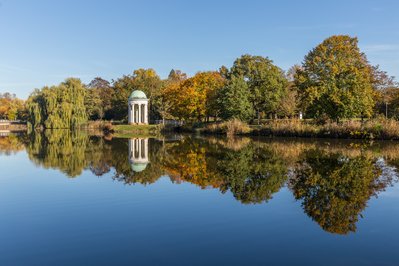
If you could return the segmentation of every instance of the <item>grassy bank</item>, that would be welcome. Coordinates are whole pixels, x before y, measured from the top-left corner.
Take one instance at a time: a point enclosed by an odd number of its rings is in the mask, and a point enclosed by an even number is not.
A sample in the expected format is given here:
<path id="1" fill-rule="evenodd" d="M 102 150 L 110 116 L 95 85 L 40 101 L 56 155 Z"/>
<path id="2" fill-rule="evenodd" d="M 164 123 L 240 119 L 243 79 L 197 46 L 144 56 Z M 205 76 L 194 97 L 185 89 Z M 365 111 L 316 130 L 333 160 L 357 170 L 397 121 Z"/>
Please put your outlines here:
<path id="1" fill-rule="evenodd" d="M 347 121 L 339 123 L 329 122 L 321 125 L 307 121 L 297 120 L 285 120 L 271 121 L 259 126 L 252 126 L 237 120 L 233 120 L 221 123 L 207 125 L 202 128 L 196 129 L 199 133 L 206 134 L 242 135 L 265 136 L 297 137 L 320 138 L 335 138 L 358 139 L 374 139 L 399 140 L 399 121 L 388 119 L 373 119 L 366 121 Z"/>
<path id="2" fill-rule="evenodd" d="M 112 125 L 112 127 L 110 131 L 114 136 L 119 137 L 144 136 L 156 136 L 160 134 L 161 132 L 162 127 L 159 125 Z"/>
<path id="3" fill-rule="evenodd" d="M 160 135 L 163 128 L 162 125 L 139 125 L 119 124 L 114 124 L 108 121 L 90 121 L 82 127 L 86 130 L 93 131 L 100 131 L 107 135 L 110 134 L 115 137 L 134 137 L 141 136 L 145 137 L 152 136 L 156 136 Z"/>

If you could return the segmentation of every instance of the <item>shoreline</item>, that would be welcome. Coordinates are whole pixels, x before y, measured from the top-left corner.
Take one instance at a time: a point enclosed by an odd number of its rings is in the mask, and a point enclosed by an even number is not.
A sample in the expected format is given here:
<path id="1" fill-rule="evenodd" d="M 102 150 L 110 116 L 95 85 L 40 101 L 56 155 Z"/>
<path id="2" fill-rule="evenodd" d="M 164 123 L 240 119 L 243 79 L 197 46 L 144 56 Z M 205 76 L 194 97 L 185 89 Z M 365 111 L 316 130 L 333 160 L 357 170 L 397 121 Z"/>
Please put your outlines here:
<path id="1" fill-rule="evenodd" d="M 339 123 L 331 122 L 323 124 L 319 124 L 298 120 L 286 120 L 272 121 L 259 125 L 249 125 L 238 120 L 232 120 L 224 122 L 195 125 L 172 126 L 159 124 L 141 125 L 116 124 L 106 121 L 91 121 L 80 129 L 91 131 L 94 130 L 117 137 L 158 136 L 170 133 L 183 133 L 213 136 L 239 136 L 264 137 L 271 138 L 276 137 L 310 139 L 349 139 L 366 140 L 370 141 L 375 140 L 399 140 L 399 122 L 394 120 L 386 119 L 374 119 L 366 121 L 348 121 Z M 15 125 L 0 126 L 0 131 L 21 132 L 27 131 L 27 126 L 24 124 L 13 124 Z"/>
<path id="2" fill-rule="evenodd" d="M 262 125 L 249 125 L 238 120 L 233 120 L 225 122 L 208 124 L 197 127 L 189 126 L 178 128 L 177 132 L 190 132 L 205 135 L 249 136 L 258 137 L 256 136 L 271 137 L 318 139 L 348 139 L 371 140 L 399 140 L 399 122 L 394 120 L 386 119 L 374 119 L 366 121 L 348 121 L 339 123 L 331 122 L 320 125 L 299 120 L 288 120 L 272 121 Z"/>

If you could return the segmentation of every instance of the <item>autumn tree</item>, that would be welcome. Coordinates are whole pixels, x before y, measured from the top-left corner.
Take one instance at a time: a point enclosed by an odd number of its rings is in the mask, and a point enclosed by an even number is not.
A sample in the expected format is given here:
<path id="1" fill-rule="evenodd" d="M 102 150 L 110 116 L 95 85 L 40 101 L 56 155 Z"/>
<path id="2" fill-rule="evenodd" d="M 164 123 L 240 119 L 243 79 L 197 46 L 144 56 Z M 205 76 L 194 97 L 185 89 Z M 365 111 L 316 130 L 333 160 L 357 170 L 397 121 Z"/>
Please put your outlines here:
<path id="1" fill-rule="evenodd" d="M 397 108 L 394 104 L 398 102 L 397 95 L 398 97 L 399 84 L 395 81 L 395 77 L 391 76 L 385 71 L 381 70 L 378 65 L 372 67 L 372 79 L 373 87 L 376 92 L 376 106 L 377 112 L 385 114 L 386 118 L 391 117 L 398 117 L 399 115 Z M 393 104 L 392 112 L 389 107 L 392 103 Z"/>
<path id="2" fill-rule="evenodd" d="M 394 87 L 385 88 L 383 91 L 377 91 L 376 104 L 376 110 L 377 114 L 382 114 L 387 118 L 399 119 L 399 87 L 394 86 Z"/>
<path id="3" fill-rule="evenodd" d="M 154 104 L 159 115 L 162 120 L 163 124 L 165 123 L 165 119 L 173 119 L 174 117 L 172 114 L 172 108 L 174 100 L 173 98 L 179 90 L 181 83 L 187 79 L 187 74 L 179 70 L 172 69 L 169 74 L 168 78 L 162 82 L 161 89 L 154 93 L 152 98 L 153 106 Z"/>
<path id="4" fill-rule="evenodd" d="M 301 102 L 306 111 L 307 116 L 312 117 L 317 117 L 325 115 L 332 119 L 337 120 L 344 118 L 367 117 L 371 117 L 374 105 L 373 93 L 372 72 L 365 55 L 358 47 L 358 39 L 341 35 L 328 38 L 315 48 L 309 52 L 305 58 L 301 69 L 298 70 L 295 82 L 301 98 Z"/>
<path id="5" fill-rule="evenodd" d="M 25 102 L 22 100 L 17 98 L 15 94 L 7 93 L 8 92 L 1 94 L 0 95 L 0 119 L 17 120 L 17 119 L 24 120 L 26 119 L 26 115 Z"/>
<path id="6" fill-rule="evenodd" d="M 202 98 L 205 99 L 205 116 L 208 122 L 210 117 L 217 119 L 220 114 L 220 110 L 218 102 L 218 96 L 220 91 L 225 85 L 226 81 L 219 72 L 201 72 L 193 77 L 198 79 L 198 86 L 201 91 Z"/>
<path id="7" fill-rule="evenodd" d="M 295 76 L 298 70 L 300 70 L 300 66 L 296 65 L 295 65 L 289 69 L 286 74 L 286 77 L 288 82 L 282 97 L 281 96 L 280 102 L 278 108 L 278 115 L 284 117 L 292 117 L 297 114 L 299 113 L 300 107 L 300 103 L 298 97 L 298 93 L 297 88 L 295 85 Z"/>
<path id="8" fill-rule="evenodd" d="M 205 118 L 218 116 L 217 95 L 217 91 L 221 89 L 224 85 L 225 79 L 217 72 L 199 72 L 193 77 L 178 83 L 173 84 L 165 89 L 164 93 L 166 94 L 171 106 L 171 111 L 172 115 L 180 119 L 183 119 L 189 121 L 201 121 Z"/>
<path id="9" fill-rule="evenodd" d="M 284 95 L 287 84 L 287 81 L 283 71 L 272 63 L 274 62 L 266 57 L 258 56 L 244 55 L 237 59 L 236 59 L 228 74 L 228 78 L 232 79 L 232 77 L 241 78 L 247 83 L 250 94 L 250 100 L 257 114 L 258 124 L 260 121 L 261 112 L 265 112 L 267 114 L 274 115 L 277 113 L 280 101 Z"/>
<path id="10" fill-rule="evenodd" d="M 174 83 L 175 82 L 180 82 L 186 80 L 188 78 L 186 73 L 185 73 L 180 70 L 178 70 L 172 69 L 169 74 L 168 77 L 167 81 L 170 82 Z"/>

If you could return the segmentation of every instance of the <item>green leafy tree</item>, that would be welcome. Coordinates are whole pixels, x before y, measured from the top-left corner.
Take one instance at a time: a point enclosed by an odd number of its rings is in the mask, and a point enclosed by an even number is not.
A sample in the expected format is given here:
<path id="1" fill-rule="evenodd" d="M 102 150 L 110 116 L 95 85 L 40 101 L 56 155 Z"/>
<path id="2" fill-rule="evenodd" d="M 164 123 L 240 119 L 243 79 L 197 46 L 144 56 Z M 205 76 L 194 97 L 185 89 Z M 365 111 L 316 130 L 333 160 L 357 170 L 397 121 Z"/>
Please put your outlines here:
<path id="1" fill-rule="evenodd" d="M 104 115 L 104 109 L 103 102 L 101 97 L 100 90 L 96 88 L 88 88 L 86 93 L 85 102 L 87 117 L 91 120 L 103 119 Z"/>
<path id="2" fill-rule="evenodd" d="M 260 120 L 260 116 L 261 112 L 265 112 L 266 114 L 275 115 L 278 111 L 278 109 L 281 99 L 284 95 L 287 84 L 287 80 L 283 72 L 279 67 L 275 66 L 271 60 L 267 58 L 259 56 L 244 55 L 237 59 L 236 59 L 228 75 L 231 79 L 233 77 L 240 78 L 247 82 L 248 88 L 250 92 L 250 100 L 257 114 L 259 124 Z"/>
<path id="3" fill-rule="evenodd" d="M 219 91 L 218 97 L 218 102 L 220 110 L 220 116 L 226 120 L 236 118 L 242 121 L 248 121 L 252 119 L 254 115 L 254 109 L 252 104 L 250 100 L 250 92 L 246 83 L 243 78 L 237 78 L 233 76 L 226 86 Z"/>
<path id="4" fill-rule="evenodd" d="M 371 117 L 374 105 L 374 95 L 372 79 L 372 72 L 365 55 L 358 49 L 358 39 L 341 35 L 328 38 L 315 48 L 306 56 L 301 68 L 297 71 L 295 83 L 300 94 L 302 106 L 306 111 L 307 116 L 316 118 L 322 115 L 325 115 L 332 119 L 337 120 L 344 118 L 367 117 Z"/>
<path id="5" fill-rule="evenodd" d="M 89 109 L 88 114 L 93 118 L 93 114 L 96 119 L 100 118 L 100 119 L 104 118 L 108 120 L 113 119 L 112 101 L 114 94 L 114 90 L 109 81 L 106 80 L 100 77 L 96 77 L 86 86 L 92 93 L 88 93 L 88 97 L 92 97 L 86 100 L 90 101 L 86 104 L 91 105 L 91 112 Z M 97 103 L 97 106 L 93 105 Z"/>
<path id="6" fill-rule="evenodd" d="M 59 85 L 50 87 L 45 87 L 40 90 L 35 90 L 30 96 L 27 102 L 27 106 L 29 114 L 28 117 L 28 121 L 35 127 L 42 126 L 46 128 L 76 128 L 88 121 L 87 120 L 85 101 L 86 90 L 85 88 L 79 79 L 69 78 Z"/>

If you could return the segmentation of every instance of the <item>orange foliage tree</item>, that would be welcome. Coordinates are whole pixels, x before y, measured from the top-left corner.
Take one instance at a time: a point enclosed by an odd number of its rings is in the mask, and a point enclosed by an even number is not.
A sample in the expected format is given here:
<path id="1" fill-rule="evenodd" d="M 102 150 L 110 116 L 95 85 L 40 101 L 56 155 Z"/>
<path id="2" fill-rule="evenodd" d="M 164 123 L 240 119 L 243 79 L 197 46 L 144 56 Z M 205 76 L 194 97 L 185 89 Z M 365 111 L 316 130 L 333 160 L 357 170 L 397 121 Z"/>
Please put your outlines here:
<path id="1" fill-rule="evenodd" d="M 219 72 L 200 72 L 188 79 L 178 82 L 173 82 L 166 86 L 163 92 L 171 107 L 171 113 L 174 117 L 190 121 L 202 121 L 211 117 L 217 118 L 219 112 L 216 99 L 218 90 L 222 88 L 225 83 L 225 79 L 221 76 Z"/>
<path id="2" fill-rule="evenodd" d="M 13 94 L 7 93 L 3 93 L 5 94 L 0 94 L 0 119 L 16 120 L 17 119 L 26 119 L 25 105 L 23 100 L 19 99 Z"/>

